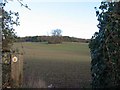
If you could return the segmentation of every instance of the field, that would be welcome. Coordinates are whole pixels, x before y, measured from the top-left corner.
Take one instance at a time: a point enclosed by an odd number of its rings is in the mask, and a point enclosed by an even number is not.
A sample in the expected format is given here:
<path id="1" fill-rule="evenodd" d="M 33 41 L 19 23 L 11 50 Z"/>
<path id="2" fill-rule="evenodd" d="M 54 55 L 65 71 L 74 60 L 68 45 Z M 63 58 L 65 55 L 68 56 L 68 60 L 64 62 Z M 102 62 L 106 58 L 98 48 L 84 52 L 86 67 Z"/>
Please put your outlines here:
<path id="1" fill-rule="evenodd" d="M 86 87 L 84 88 L 90 87 L 91 80 L 90 71 L 90 55 L 88 45 L 87 43 L 79 43 L 73 42 L 75 43 L 69 42 L 65 42 L 61 44 L 49 44 L 37 42 L 38 43 L 30 42 L 25 42 L 23 43 L 16 43 L 15 46 L 16 47 L 20 49 L 20 50 L 24 52 L 24 83 L 23 87 L 34 88 L 46 88 L 50 85 L 54 86 L 56 88 L 75 88 Z M 24 47 L 22 48 L 21 49 L 21 44 Z"/>

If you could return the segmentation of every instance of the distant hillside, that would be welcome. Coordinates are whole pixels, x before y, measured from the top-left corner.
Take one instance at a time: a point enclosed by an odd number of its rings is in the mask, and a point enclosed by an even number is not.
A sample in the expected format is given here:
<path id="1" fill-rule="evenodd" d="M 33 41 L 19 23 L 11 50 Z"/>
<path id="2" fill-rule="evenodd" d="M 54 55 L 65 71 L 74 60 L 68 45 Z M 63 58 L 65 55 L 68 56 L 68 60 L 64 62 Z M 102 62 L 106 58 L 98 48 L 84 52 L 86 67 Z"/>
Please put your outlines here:
<path id="1" fill-rule="evenodd" d="M 80 42 L 87 43 L 91 40 L 89 39 L 85 39 L 73 37 L 67 36 L 54 37 L 52 36 L 28 36 L 24 37 L 19 37 L 17 38 L 17 42 L 47 42 L 54 41 L 56 38 L 56 41 L 65 42 Z"/>

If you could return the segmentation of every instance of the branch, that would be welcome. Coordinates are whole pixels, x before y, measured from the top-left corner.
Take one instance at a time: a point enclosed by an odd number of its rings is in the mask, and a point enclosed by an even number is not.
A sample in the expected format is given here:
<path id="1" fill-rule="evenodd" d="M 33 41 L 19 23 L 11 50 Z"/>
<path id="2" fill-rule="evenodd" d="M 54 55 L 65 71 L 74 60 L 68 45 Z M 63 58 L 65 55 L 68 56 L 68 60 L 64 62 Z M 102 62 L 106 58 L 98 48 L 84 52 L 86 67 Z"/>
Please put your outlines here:
<path id="1" fill-rule="evenodd" d="M 23 6 L 28 9 L 31 10 L 28 6 L 27 4 L 23 4 L 20 0 L 16 0 L 22 5 L 20 6 Z"/>

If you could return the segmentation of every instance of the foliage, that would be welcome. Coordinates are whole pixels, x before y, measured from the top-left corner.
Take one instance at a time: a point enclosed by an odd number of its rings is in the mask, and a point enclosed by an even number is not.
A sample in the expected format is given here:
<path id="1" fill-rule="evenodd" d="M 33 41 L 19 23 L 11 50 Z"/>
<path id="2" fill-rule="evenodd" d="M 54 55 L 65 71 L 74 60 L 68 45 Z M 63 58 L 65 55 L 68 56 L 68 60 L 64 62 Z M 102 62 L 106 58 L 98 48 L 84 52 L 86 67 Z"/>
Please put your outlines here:
<path id="1" fill-rule="evenodd" d="M 10 62 L 11 64 L 10 57 L 10 53 L 8 52 L 2 52 L 2 63 L 3 61 L 2 66 L 2 88 L 3 88 L 7 87 L 11 85 L 11 78 L 10 80 L 11 73 L 10 75 L 11 69 L 10 70 L 11 67 Z"/>
<path id="2" fill-rule="evenodd" d="M 14 12 L 10 11 L 9 12 L 4 10 L 4 8 L 6 4 L 7 3 L 1 3 L 0 6 L 1 4 L 0 8 L 1 14 L 2 12 L 1 19 L 1 24 L 0 24 L 2 28 L 2 33 L 1 31 L 2 37 L 2 47 L 3 51 L 6 50 L 10 50 L 14 40 L 16 36 L 15 35 L 13 25 L 19 25 L 18 18 L 19 20 L 19 16 L 18 12 Z"/>
<path id="3" fill-rule="evenodd" d="M 15 41 L 20 42 L 48 42 L 49 40 L 49 38 L 50 40 L 52 36 L 28 36 L 24 37 L 17 37 L 17 40 Z M 91 40 L 88 39 L 78 38 L 67 36 L 62 36 L 58 38 L 62 38 L 62 42 L 80 42 L 87 43 Z"/>
<path id="4" fill-rule="evenodd" d="M 15 34 L 13 26 L 15 25 L 19 26 L 17 25 L 20 25 L 19 20 L 18 22 L 19 18 L 19 13 L 18 12 L 14 12 L 10 10 L 11 11 L 5 11 L 5 9 L 4 8 L 9 1 L 9 0 L 2 0 L 4 1 L 0 3 L 0 10 L 2 14 L 2 21 L 1 19 L 2 23 L 0 24 L 2 27 L 2 33 L 1 31 L 2 35 L 2 46 L 3 52 L 5 50 L 9 50 L 7 51 L 11 50 L 11 48 L 13 44 L 13 42 L 14 42 L 16 37 L 17 37 Z M 17 0 L 18 2 L 18 4 L 19 2 L 21 6 L 23 6 L 28 9 L 31 10 L 28 6 L 27 4 L 23 4 L 22 1 L 23 0 Z M 15 0 L 10 0 L 12 1 L 13 1 Z"/>
<path id="5" fill-rule="evenodd" d="M 98 23 L 99 32 L 96 32 L 92 38 L 89 44 L 89 49 L 90 47 L 92 61 L 91 62 L 92 83 L 92 87 L 95 88 L 99 88 L 116 87 L 120 87 L 120 27 L 120 2 L 101 2 L 101 4 L 98 11 L 96 7 L 96 16 L 98 17 L 99 25 Z"/>
<path id="6" fill-rule="evenodd" d="M 13 83 L 11 79 L 11 55 L 16 52 L 13 50 L 12 49 L 13 42 L 15 41 L 16 36 L 14 31 L 14 27 L 12 26 L 17 25 L 18 27 L 19 23 L 19 20 L 18 22 L 19 18 L 19 14 L 18 12 L 14 12 L 10 10 L 11 11 L 5 11 L 5 9 L 4 8 L 9 1 L 10 0 L 3 0 L 3 2 L 0 2 L 0 29 L 2 28 L 1 32 L 0 30 L 0 36 L 1 34 L 0 38 L 2 38 L 2 88 L 11 87 Z M 23 6 L 29 9 L 27 5 L 25 5 L 20 1 L 22 0 L 17 0 L 21 5 L 22 6 Z"/>
<path id="7" fill-rule="evenodd" d="M 19 20 L 19 16 L 18 12 L 14 12 L 10 11 L 8 12 L 3 9 L 2 12 L 2 46 L 3 50 L 10 50 L 13 43 L 15 39 L 16 35 L 15 36 L 13 25 L 19 25 L 18 18 Z M 16 19 L 14 20 L 15 17 L 13 19 L 13 15 L 16 16 Z"/>

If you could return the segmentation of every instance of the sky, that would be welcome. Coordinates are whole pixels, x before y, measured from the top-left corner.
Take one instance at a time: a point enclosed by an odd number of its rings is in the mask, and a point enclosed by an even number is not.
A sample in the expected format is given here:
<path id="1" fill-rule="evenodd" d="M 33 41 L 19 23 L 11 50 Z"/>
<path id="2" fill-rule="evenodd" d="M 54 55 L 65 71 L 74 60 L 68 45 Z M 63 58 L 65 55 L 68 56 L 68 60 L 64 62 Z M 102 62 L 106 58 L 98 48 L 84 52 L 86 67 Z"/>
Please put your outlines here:
<path id="1" fill-rule="evenodd" d="M 6 5 L 5 9 L 8 11 L 11 10 L 17 12 L 19 12 L 20 17 L 19 22 L 20 20 L 20 26 L 14 27 L 15 28 L 15 32 L 17 32 L 17 36 L 22 36 L 20 37 L 29 36 L 34 36 L 39 35 L 37 36 L 44 35 L 51 35 L 51 31 L 57 29 L 61 29 L 62 31 L 62 35 L 64 36 L 68 36 L 82 38 L 90 39 L 94 33 L 94 32 L 98 31 L 97 25 L 98 23 L 94 7 L 99 7 L 101 0 L 23 0 L 25 5 L 26 4 L 27 4 L 31 10 L 29 10 L 26 8 L 22 6 L 16 1 L 14 1 L 14 2 L 10 0 L 10 2 Z"/>

